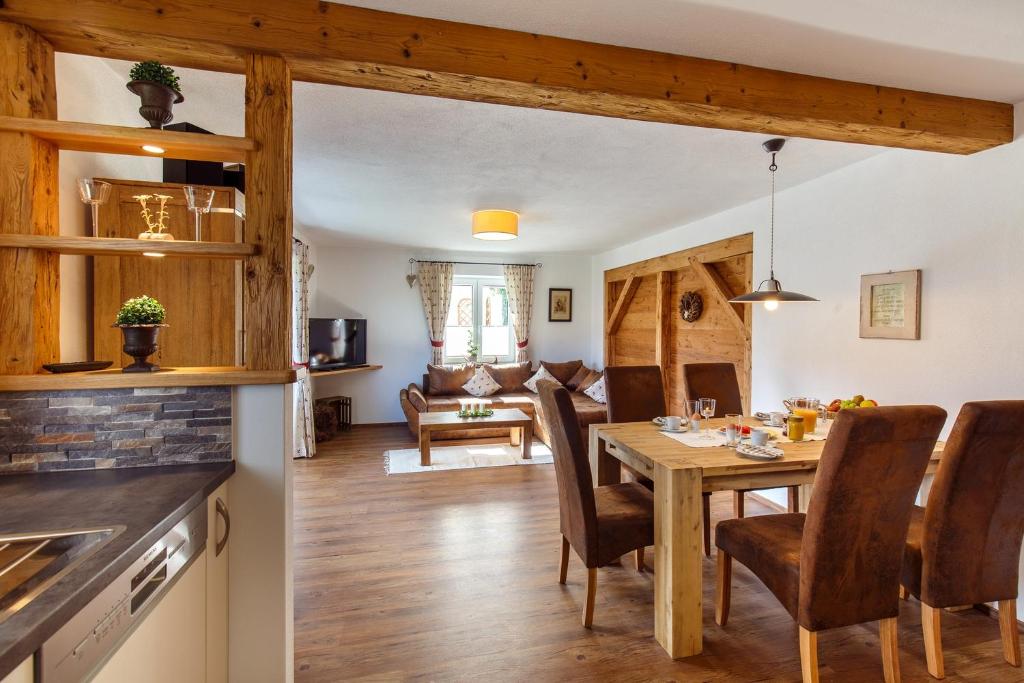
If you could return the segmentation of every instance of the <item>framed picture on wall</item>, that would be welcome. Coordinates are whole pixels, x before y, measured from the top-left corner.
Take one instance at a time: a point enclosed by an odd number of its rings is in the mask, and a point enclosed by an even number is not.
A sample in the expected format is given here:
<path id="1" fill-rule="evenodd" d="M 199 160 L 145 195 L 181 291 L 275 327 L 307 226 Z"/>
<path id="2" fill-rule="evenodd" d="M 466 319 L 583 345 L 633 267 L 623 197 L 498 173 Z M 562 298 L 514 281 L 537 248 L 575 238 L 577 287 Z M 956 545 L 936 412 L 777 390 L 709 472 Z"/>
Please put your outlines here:
<path id="1" fill-rule="evenodd" d="M 865 275 L 861 275 L 860 312 L 860 338 L 868 338 L 901 339 L 920 340 L 920 306 L 921 270 L 904 271 Z"/>
<path id="2" fill-rule="evenodd" d="M 572 322 L 572 288 L 549 288 L 549 309 L 548 322 Z"/>

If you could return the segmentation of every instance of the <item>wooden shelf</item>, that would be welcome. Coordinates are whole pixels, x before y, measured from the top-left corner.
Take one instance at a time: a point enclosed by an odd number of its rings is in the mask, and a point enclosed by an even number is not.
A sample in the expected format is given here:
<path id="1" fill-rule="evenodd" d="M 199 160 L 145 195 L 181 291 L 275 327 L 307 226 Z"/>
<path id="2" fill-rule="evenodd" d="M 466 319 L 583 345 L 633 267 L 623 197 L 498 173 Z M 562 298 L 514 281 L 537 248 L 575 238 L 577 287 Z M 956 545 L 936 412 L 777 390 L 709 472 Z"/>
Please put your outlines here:
<path id="1" fill-rule="evenodd" d="M 249 138 L 119 126 L 7 116 L 0 116 L 0 131 L 25 133 L 56 144 L 60 149 L 140 156 L 166 157 L 180 159 L 240 163 L 246 161 L 246 153 L 255 149 L 255 142 Z M 151 145 L 163 149 L 162 154 L 142 150 L 142 145 Z"/>
<path id="2" fill-rule="evenodd" d="M 384 367 L 381 365 L 367 365 L 367 366 L 348 368 L 342 368 L 333 370 L 321 371 L 310 371 L 308 375 L 312 378 L 327 376 L 333 376 L 351 374 L 379 370 Z"/>
<path id="3" fill-rule="evenodd" d="M 157 387 L 280 384 L 293 383 L 296 379 L 296 370 L 264 371 L 254 371 L 239 367 L 182 367 L 165 369 L 152 373 L 124 373 L 119 369 L 59 374 L 5 375 L 0 376 L 0 391 L 17 391 Z"/>
<path id="4" fill-rule="evenodd" d="M 210 242 L 178 240 L 168 241 L 121 238 L 101 238 L 70 236 L 54 236 L 4 233 L 0 236 L 0 247 L 24 248 L 37 249 L 64 254 L 120 256 L 142 255 L 146 253 L 158 253 L 170 256 L 227 259 L 242 259 L 257 253 L 256 245 L 244 243 Z"/>

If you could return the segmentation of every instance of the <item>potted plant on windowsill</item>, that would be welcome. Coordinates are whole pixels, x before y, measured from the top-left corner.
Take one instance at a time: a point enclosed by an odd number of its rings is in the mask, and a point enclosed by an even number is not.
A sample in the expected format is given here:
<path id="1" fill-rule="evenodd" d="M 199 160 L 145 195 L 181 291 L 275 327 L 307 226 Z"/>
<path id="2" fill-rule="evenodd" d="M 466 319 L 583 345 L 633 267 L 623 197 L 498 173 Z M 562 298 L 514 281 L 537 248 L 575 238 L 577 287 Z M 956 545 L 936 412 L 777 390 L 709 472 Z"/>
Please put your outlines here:
<path id="1" fill-rule="evenodd" d="M 130 72 L 130 81 L 127 85 L 128 89 L 140 97 L 142 105 L 139 110 L 140 115 L 149 122 L 151 128 L 159 129 L 173 119 L 172 108 L 174 104 L 183 102 L 184 98 L 180 92 L 179 78 L 170 67 L 165 66 L 156 61 L 145 61 L 134 64 Z"/>
<path id="2" fill-rule="evenodd" d="M 147 361 L 147 357 L 155 353 L 158 349 L 157 339 L 160 328 L 168 326 L 163 322 L 166 315 L 164 307 L 156 300 L 148 296 L 145 295 L 125 301 L 118 313 L 114 327 L 119 327 L 123 335 L 123 352 L 134 358 L 135 362 L 123 368 L 121 372 L 156 372 L 160 367 Z"/>

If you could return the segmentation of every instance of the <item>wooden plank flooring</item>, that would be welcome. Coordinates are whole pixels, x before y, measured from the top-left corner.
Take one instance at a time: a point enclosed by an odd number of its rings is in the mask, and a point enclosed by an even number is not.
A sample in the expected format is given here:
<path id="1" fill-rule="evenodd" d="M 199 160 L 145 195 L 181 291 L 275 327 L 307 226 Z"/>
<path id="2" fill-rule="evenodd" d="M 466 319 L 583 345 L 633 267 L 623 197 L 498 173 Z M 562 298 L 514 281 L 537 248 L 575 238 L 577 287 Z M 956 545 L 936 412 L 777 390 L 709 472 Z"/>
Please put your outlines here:
<path id="1" fill-rule="evenodd" d="M 714 561 L 704 560 L 705 652 L 680 662 L 671 662 L 653 638 L 653 575 L 634 571 L 629 562 L 600 570 L 593 631 L 580 627 L 586 571 L 575 555 L 571 558 L 567 586 L 558 585 L 559 531 L 556 486 L 551 464 L 385 476 L 382 452 L 392 448 L 415 448 L 416 443 L 403 426 L 364 426 L 320 446 L 316 460 L 295 462 L 295 656 L 297 681 L 403 680 L 454 681 L 477 680 L 500 681 L 798 681 L 800 676 L 796 625 L 768 591 L 742 565 L 734 564 L 732 612 L 725 630 L 713 624 Z M 947 681 L 1022 681 L 1024 674 L 1003 661 L 997 622 L 976 610 L 942 614 Z M 822 681 L 881 681 L 882 668 L 877 626 L 861 626 L 825 632 L 818 636 Z M 911 600 L 900 608 L 899 653 L 904 681 L 927 681 L 918 602 Z M 730 493 L 714 494 L 712 508 L 715 520 L 732 515 Z M 748 500 L 747 515 L 770 512 L 764 505 Z"/>

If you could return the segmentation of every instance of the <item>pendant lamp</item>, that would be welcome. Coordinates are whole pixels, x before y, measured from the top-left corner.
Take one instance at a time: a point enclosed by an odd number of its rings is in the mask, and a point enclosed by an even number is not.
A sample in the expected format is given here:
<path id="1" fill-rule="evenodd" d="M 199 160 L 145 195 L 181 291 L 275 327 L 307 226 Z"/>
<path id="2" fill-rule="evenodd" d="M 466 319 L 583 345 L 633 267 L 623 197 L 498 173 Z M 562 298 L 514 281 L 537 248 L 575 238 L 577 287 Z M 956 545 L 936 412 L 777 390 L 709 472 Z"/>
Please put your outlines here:
<path id="1" fill-rule="evenodd" d="M 785 291 L 774 273 L 774 216 L 775 194 L 775 173 L 778 168 L 776 161 L 776 155 L 782 148 L 786 141 L 782 138 L 776 138 L 765 141 L 762 145 L 766 152 L 771 153 L 771 162 L 769 168 L 772 180 L 771 185 L 770 247 L 770 275 L 769 279 L 762 281 L 756 291 L 731 298 L 730 303 L 754 303 L 761 302 L 767 310 L 775 310 L 780 302 L 817 301 L 815 298 L 794 292 Z"/>

